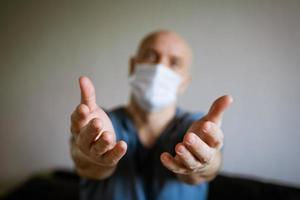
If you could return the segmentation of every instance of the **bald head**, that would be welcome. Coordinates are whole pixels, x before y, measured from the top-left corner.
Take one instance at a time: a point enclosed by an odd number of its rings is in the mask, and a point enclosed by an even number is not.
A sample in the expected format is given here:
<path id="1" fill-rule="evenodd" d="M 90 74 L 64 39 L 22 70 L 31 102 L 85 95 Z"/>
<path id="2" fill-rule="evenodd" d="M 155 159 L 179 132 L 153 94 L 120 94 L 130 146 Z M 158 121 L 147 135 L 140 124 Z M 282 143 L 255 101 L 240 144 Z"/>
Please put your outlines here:
<path id="1" fill-rule="evenodd" d="M 167 30 L 159 30 L 161 31 L 156 31 L 149 34 L 145 36 L 139 44 L 136 56 L 136 61 L 140 63 L 161 63 L 176 70 L 181 71 L 187 70 L 191 64 L 192 60 L 192 52 L 189 46 L 185 40 L 175 32 Z"/>
<path id="2" fill-rule="evenodd" d="M 138 47 L 137 52 L 135 56 L 131 58 L 130 62 L 129 71 L 129 75 L 134 74 L 139 64 L 162 64 L 180 75 L 182 79 L 181 83 L 178 90 L 178 94 L 182 94 L 190 83 L 191 77 L 189 67 L 192 61 L 192 52 L 186 41 L 180 36 L 174 32 L 166 30 L 162 30 L 153 32 L 144 37 Z"/>
<path id="3" fill-rule="evenodd" d="M 174 44 L 171 46 L 179 49 L 183 51 L 181 52 L 186 54 L 191 60 L 192 52 L 188 44 L 187 43 L 181 36 L 176 33 L 172 31 L 166 30 L 160 30 L 151 33 L 145 36 L 141 41 L 139 46 L 138 51 L 139 52 L 145 48 L 152 45 L 152 43 L 156 43 L 160 41 L 162 41 L 166 42 L 164 43 L 169 45 L 168 42 Z"/>

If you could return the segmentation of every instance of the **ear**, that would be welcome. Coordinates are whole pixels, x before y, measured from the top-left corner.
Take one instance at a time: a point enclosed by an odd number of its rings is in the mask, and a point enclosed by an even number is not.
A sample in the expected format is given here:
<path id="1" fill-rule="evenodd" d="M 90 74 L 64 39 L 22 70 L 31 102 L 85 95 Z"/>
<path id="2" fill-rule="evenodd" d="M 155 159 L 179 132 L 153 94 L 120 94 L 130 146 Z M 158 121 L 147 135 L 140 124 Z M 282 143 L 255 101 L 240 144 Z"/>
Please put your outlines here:
<path id="1" fill-rule="evenodd" d="M 192 78 L 191 74 L 187 73 L 188 74 L 185 74 L 180 85 L 179 86 L 178 91 L 178 95 L 182 95 L 186 90 L 190 83 L 192 79 Z"/>
<path id="2" fill-rule="evenodd" d="M 129 64 L 129 71 L 128 75 L 130 76 L 134 74 L 135 72 L 135 62 L 136 64 L 135 60 L 136 61 L 135 57 L 130 57 Z"/>

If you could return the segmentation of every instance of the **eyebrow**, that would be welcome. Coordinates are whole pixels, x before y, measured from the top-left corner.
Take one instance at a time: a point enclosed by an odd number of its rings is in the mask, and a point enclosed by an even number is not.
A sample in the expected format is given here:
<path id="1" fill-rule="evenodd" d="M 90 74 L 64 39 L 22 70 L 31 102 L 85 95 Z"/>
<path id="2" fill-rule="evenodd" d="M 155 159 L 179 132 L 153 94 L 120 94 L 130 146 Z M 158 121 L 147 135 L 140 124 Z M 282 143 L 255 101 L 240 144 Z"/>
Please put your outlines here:
<path id="1" fill-rule="evenodd" d="M 148 51 L 152 52 L 156 52 L 158 51 L 152 48 L 147 48 L 141 53 L 150 52 Z"/>
<path id="2" fill-rule="evenodd" d="M 179 62 L 179 64 L 182 64 L 184 59 L 182 56 L 178 55 L 171 55 L 172 63 L 175 59 L 176 62 Z M 143 56 L 144 56 L 145 53 L 152 52 L 157 53 L 155 54 L 160 53 L 155 49 L 150 47 L 148 48 L 147 48 L 140 52 L 142 57 Z"/>

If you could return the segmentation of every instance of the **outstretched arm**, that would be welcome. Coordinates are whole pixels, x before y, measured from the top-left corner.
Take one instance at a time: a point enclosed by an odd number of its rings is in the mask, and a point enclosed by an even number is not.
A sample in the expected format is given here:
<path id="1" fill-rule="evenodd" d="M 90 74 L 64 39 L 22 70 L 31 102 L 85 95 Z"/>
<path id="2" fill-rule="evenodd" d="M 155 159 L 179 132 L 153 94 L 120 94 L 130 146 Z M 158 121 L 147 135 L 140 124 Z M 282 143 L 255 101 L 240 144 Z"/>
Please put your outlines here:
<path id="1" fill-rule="evenodd" d="M 104 111 L 96 104 L 96 98 L 95 89 L 91 81 L 88 77 L 80 77 L 79 81 L 81 93 L 81 102 L 74 111 L 71 116 L 71 131 L 72 135 L 70 144 L 71 148 L 71 155 L 75 165 L 75 168 L 78 174 L 83 177 L 95 179 L 103 179 L 112 175 L 116 168 L 118 161 L 125 155 L 127 148 L 127 144 L 123 141 L 116 141 L 116 136 L 111 121 Z"/>
<path id="2" fill-rule="evenodd" d="M 213 103 L 207 115 L 192 124 L 186 133 L 182 142 L 178 143 L 175 148 L 176 155 L 173 157 L 170 153 L 166 152 L 161 154 L 161 161 L 165 167 L 177 174 L 178 178 L 183 181 L 190 184 L 198 184 L 202 182 L 212 180 L 216 175 L 221 165 L 222 155 L 220 150 L 223 144 L 223 140 L 224 136 L 220 127 L 224 111 L 229 107 L 233 100 L 231 96 L 222 96 Z"/>

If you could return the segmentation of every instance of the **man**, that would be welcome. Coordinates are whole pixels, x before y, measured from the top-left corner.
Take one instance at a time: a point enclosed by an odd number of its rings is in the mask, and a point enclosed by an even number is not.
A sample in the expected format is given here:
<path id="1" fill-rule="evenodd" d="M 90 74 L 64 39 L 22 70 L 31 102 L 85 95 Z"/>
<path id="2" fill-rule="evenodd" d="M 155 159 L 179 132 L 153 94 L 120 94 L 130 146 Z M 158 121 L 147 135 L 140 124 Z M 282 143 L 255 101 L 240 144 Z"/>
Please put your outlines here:
<path id="1" fill-rule="evenodd" d="M 176 107 L 177 96 L 183 94 L 191 79 L 189 68 L 192 60 L 192 54 L 188 45 L 180 36 L 173 32 L 164 30 L 151 33 L 142 40 L 135 56 L 131 58 L 129 70 L 131 91 L 131 97 L 128 105 L 109 111 L 105 111 L 96 104 L 96 96 L 94 87 L 90 79 L 86 77 L 80 77 L 79 81 L 81 92 L 81 102 L 72 114 L 71 119 L 71 153 L 77 173 L 82 177 L 80 190 L 81 199 L 139 199 L 207 199 L 207 182 L 215 177 L 221 165 L 221 149 L 223 142 L 223 134 L 220 127 L 223 112 L 232 102 L 232 98 L 228 96 L 222 96 L 215 101 L 206 115 L 188 113 Z"/>

